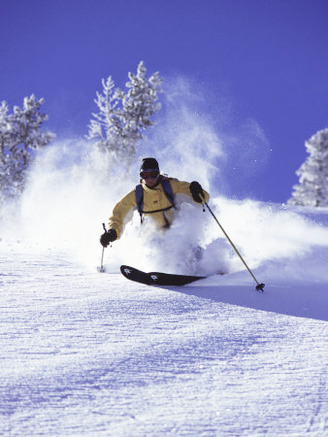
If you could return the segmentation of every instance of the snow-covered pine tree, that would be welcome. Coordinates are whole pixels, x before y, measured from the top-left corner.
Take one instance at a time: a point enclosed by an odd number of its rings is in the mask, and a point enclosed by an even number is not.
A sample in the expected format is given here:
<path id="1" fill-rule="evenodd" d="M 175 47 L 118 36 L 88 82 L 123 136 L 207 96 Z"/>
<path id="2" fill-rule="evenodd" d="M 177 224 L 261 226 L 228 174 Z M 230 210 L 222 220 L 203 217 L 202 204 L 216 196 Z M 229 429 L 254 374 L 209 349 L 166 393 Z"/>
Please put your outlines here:
<path id="1" fill-rule="evenodd" d="M 297 176 L 299 176 L 299 183 L 293 187 L 292 197 L 288 200 L 288 204 L 292 205 L 322 207 L 327 206 L 328 200 L 328 129 L 325 129 L 318 132 L 305 142 L 305 146 L 309 156 L 306 160 L 296 172 Z"/>
<path id="2" fill-rule="evenodd" d="M 46 114 L 40 113 L 40 108 L 44 102 L 44 98 L 37 100 L 33 94 L 29 97 L 25 97 L 23 103 L 23 109 L 15 106 L 12 114 L 8 114 L 9 109 L 6 102 L 2 102 L 0 108 L 0 191 L 2 196 L 13 197 L 21 193 L 25 185 L 29 167 L 35 155 L 35 151 L 44 147 L 55 138 L 54 134 L 47 131 L 40 131 L 43 122 L 48 118 Z"/>
<path id="3" fill-rule="evenodd" d="M 151 119 L 152 115 L 158 111 L 161 106 L 158 100 L 158 94 L 162 82 L 158 72 L 153 74 L 148 80 L 146 76 L 146 69 L 144 62 L 140 62 L 137 70 L 137 74 L 129 73 L 129 80 L 126 84 L 126 86 L 129 90 L 123 97 L 123 114 L 124 118 L 123 137 L 128 136 L 131 140 L 131 144 L 135 143 L 142 138 L 142 132 L 154 124 Z M 134 147 L 131 152 L 135 152 Z"/>
<path id="4" fill-rule="evenodd" d="M 118 89 L 114 89 L 115 84 L 110 75 L 106 81 L 102 78 L 103 93 L 96 92 L 97 98 L 94 100 L 100 112 L 91 114 L 95 118 L 90 121 L 89 128 L 88 139 L 92 139 L 96 138 L 98 140 L 97 145 L 102 151 L 115 150 L 115 141 L 118 136 L 120 136 L 121 128 L 121 111 L 117 109 L 120 93 Z"/>
<path id="5" fill-rule="evenodd" d="M 143 131 L 154 124 L 151 118 L 160 108 L 160 104 L 158 100 L 158 93 L 161 92 L 160 86 L 162 81 L 159 76 L 159 73 L 155 73 L 148 79 L 146 75 L 146 68 L 144 62 L 141 61 L 138 66 L 137 74 L 129 73 L 129 81 L 125 84 L 129 91 L 125 92 L 118 88 L 114 88 L 114 83 L 110 75 L 107 80 L 102 80 L 103 89 L 102 94 L 97 91 L 95 102 L 100 112 L 92 114 L 93 118 L 90 122 L 89 127 L 88 139 L 97 139 L 96 145 L 102 150 L 109 153 L 111 159 L 124 164 L 129 167 L 136 153 L 136 146 L 138 141 L 143 138 Z"/>

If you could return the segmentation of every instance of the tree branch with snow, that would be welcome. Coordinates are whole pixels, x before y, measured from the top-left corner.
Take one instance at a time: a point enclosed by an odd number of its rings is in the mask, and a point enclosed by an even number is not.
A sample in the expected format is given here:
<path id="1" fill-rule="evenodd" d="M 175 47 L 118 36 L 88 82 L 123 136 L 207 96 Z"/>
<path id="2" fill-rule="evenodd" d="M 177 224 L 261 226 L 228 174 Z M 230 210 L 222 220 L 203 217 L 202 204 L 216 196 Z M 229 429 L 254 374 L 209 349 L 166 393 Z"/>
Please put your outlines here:
<path id="1" fill-rule="evenodd" d="M 147 78 L 145 64 L 141 61 L 138 66 L 137 70 L 137 74 L 128 73 L 129 80 L 126 84 L 127 92 L 116 87 L 110 75 L 106 80 L 102 79 L 102 84 L 103 88 L 102 93 L 97 92 L 95 102 L 98 108 L 98 112 L 92 114 L 92 118 L 89 125 L 89 131 L 87 138 L 96 140 L 96 145 L 100 150 L 109 154 L 111 160 L 125 164 L 129 167 L 137 151 L 137 144 L 143 137 L 143 132 L 154 124 L 152 117 L 159 110 L 161 106 L 158 100 L 158 95 L 161 91 L 161 79 L 158 72 Z"/>

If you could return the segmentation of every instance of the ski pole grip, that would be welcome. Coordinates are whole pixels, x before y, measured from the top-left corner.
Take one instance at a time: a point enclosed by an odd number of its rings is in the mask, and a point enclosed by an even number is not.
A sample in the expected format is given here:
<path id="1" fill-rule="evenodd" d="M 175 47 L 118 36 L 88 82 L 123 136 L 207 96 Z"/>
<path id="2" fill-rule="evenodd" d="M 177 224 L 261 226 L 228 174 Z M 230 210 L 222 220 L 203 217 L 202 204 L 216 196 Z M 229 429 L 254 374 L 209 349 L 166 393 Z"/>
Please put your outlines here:
<path id="1" fill-rule="evenodd" d="M 105 223 L 102 223 L 103 228 L 105 232 L 107 232 L 106 228 Z"/>

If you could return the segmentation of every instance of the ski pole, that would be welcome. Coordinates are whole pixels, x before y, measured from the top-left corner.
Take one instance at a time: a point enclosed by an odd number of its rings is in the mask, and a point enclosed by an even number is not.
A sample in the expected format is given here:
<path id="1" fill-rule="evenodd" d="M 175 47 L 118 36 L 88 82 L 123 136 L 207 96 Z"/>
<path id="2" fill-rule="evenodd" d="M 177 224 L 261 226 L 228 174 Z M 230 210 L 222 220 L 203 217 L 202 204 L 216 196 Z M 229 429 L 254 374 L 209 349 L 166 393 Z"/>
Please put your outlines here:
<path id="1" fill-rule="evenodd" d="M 215 215 L 206 201 L 202 195 L 200 195 L 201 199 L 203 200 L 203 204 L 207 207 L 208 211 L 210 212 L 214 219 L 217 223 L 227 239 L 241 260 L 245 266 L 248 271 L 251 275 L 255 281 L 257 285 L 256 286 L 256 290 L 264 292 L 264 288 L 265 284 L 261 283 L 260 284 L 253 273 L 250 269 L 238 250 L 224 229 Z"/>
<path id="2" fill-rule="evenodd" d="M 104 248 L 105 250 L 104 246 L 102 249 L 101 264 L 99 268 L 99 272 L 104 272 L 103 260 L 104 256 Z"/>
<path id="3" fill-rule="evenodd" d="M 104 268 L 103 264 L 104 252 L 105 248 L 103 245 L 102 249 L 101 262 L 99 269 L 99 272 L 103 272 L 105 271 Z M 103 226 L 103 228 L 106 233 L 107 231 L 104 223 L 102 224 Z"/>

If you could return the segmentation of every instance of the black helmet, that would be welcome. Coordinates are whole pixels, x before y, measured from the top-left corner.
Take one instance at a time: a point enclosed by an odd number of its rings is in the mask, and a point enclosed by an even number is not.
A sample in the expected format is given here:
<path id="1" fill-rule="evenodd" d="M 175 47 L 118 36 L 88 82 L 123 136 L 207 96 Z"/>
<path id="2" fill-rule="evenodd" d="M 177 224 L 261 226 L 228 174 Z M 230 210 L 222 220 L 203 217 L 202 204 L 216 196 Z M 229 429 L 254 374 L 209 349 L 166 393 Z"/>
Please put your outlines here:
<path id="1" fill-rule="evenodd" d="M 140 168 L 140 172 L 148 170 L 155 170 L 159 171 L 159 166 L 157 160 L 154 158 L 148 157 L 150 158 L 144 158 L 142 161 L 141 167 Z"/>

